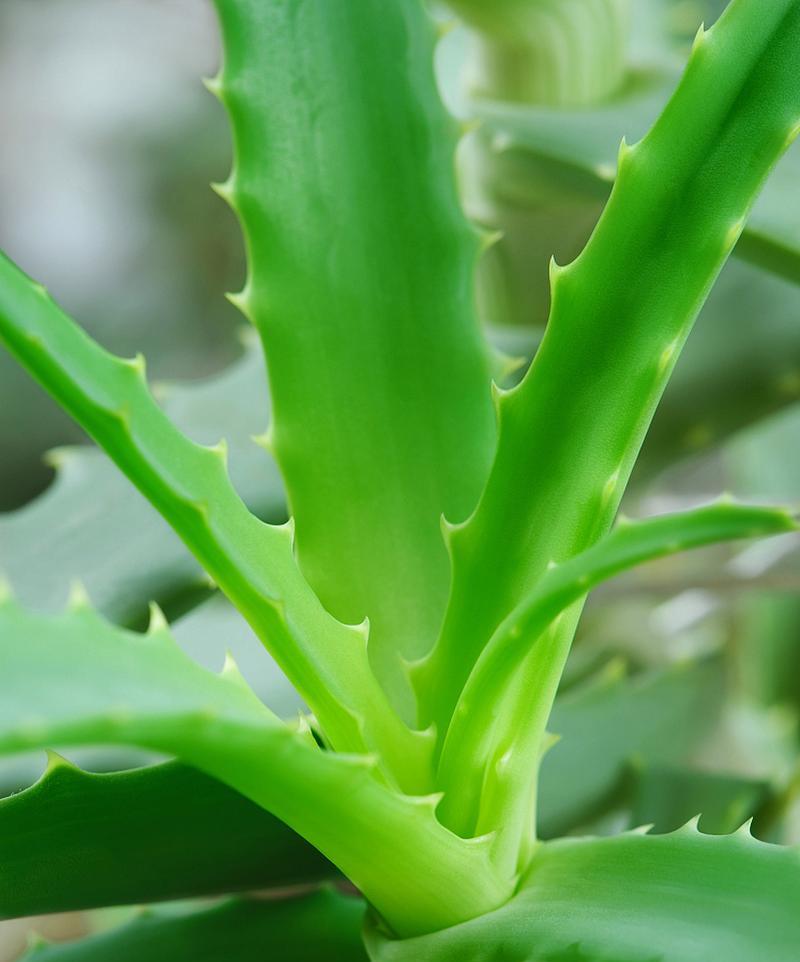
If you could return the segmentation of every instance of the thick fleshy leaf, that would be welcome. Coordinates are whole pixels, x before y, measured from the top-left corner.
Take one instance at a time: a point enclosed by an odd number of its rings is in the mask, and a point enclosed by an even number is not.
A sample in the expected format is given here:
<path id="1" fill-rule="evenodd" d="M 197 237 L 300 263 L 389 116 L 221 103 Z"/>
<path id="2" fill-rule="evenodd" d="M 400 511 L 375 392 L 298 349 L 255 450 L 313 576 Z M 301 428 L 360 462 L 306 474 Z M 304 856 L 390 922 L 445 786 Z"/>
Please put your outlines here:
<path id="1" fill-rule="evenodd" d="M 611 525 L 653 413 L 704 300 L 740 236 L 748 214 L 767 177 L 800 129 L 800 81 L 792 53 L 800 39 L 800 12 L 794 0 L 771 4 L 765 19 L 764 8 L 736 0 L 710 31 L 700 34 L 681 82 L 655 125 L 639 144 L 622 147 L 615 189 L 589 243 L 574 264 L 553 268 L 553 302 L 548 326 L 535 361 L 519 386 L 498 398 L 499 442 L 496 461 L 478 507 L 468 522 L 449 532 L 454 581 L 447 612 L 431 662 L 437 684 L 421 686 L 424 720 L 436 720 L 443 738 L 460 690 L 479 653 L 500 622 L 553 560 L 563 561 L 595 542 Z M 548 692 L 527 726 L 538 742 L 580 611 L 577 604 L 555 634 L 551 671 L 536 686 Z M 517 697 L 528 702 L 535 680 L 520 671 Z"/>
<path id="2" fill-rule="evenodd" d="M 345 625 L 330 616 L 303 577 L 295 560 L 292 527 L 267 525 L 249 511 L 229 479 L 225 443 L 210 448 L 193 441 L 175 427 L 149 394 L 142 357 L 127 361 L 111 355 L 89 337 L 54 303 L 45 290 L 0 254 L 0 338 L 11 352 L 87 431 L 158 510 L 251 625 L 315 713 L 332 745 L 341 751 L 379 749 L 381 762 L 396 769 L 396 777 L 409 788 L 414 775 L 424 783 L 427 740 L 413 735 L 391 707 L 368 662 L 364 627 Z"/>
<path id="3" fill-rule="evenodd" d="M 156 910 L 143 913 L 124 925 L 77 942 L 55 945 L 41 944 L 30 949 L 19 962 L 146 962 L 299 962 L 367 962 L 360 932 L 365 905 L 361 900 L 331 892 L 319 892 L 308 896 L 265 901 L 239 900 L 200 910 Z"/>
<path id="4" fill-rule="evenodd" d="M 425 938 L 396 942 L 382 940 L 373 929 L 368 940 L 372 962 L 491 962 L 500 958 L 523 962 L 709 962 L 712 958 L 732 962 L 795 962 L 800 939 L 800 852 L 755 841 L 746 831 L 732 836 L 703 836 L 691 825 L 671 835 L 652 836 L 633 834 L 597 840 L 567 840 L 541 844 L 517 895 L 497 912 Z"/>
<path id="5" fill-rule="evenodd" d="M 517 794 L 529 776 L 530 765 L 536 763 L 532 745 L 525 751 L 509 752 L 505 736 L 515 716 L 518 725 L 530 712 L 541 710 L 539 706 L 530 707 L 530 694 L 522 705 L 498 708 L 522 664 L 532 665 L 532 691 L 549 675 L 553 658 L 552 631 L 561 617 L 593 587 L 616 574 L 656 558 L 720 541 L 779 534 L 797 530 L 797 523 L 788 511 L 720 503 L 696 510 L 634 522 L 625 521 L 590 548 L 560 564 L 551 565 L 520 605 L 504 620 L 483 651 L 464 688 L 444 744 L 439 775 L 445 795 L 441 811 L 456 820 L 457 830 L 480 834 L 508 823 L 507 804 L 517 804 Z M 506 782 L 489 801 L 476 797 L 474 789 L 484 783 Z M 468 771 L 470 792 L 461 787 Z"/>
<path id="6" fill-rule="evenodd" d="M 118 773 L 89 774 L 52 755 L 44 776 L 31 787 L 0 802 L 0 919 L 115 905 L 134 904 L 316 882 L 336 876 L 336 870 L 316 850 L 275 817 L 215 779 L 175 762 Z"/>
<path id="7" fill-rule="evenodd" d="M 448 925 L 498 905 L 509 895 L 514 880 L 496 874 L 490 858 L 490 842 L 462 840 L 445 829 L 434 816 L 439 797 L 409 797 L 386 784 L 373 758 L 321 751 L 310 732 L 293 731 L 259 702 L 230 662 L 219 676 L 191 662 L 156 617 L 147 635 L 139 635 L 111 626 L 77 599 L 70 610 L 57 618 L 30 615 L 9 599 L 0 604 L 0 676 L 5 690 L 0 705 L 0 755 L 48 747 L 103 744 L 132 745 L 172 755 L 231 786 L 285 822 L 323 852 L 358 886 L 399 934 L 412 934 Z"/>
<path id="8" fill-rule="evenodd" d="M 224 48 L 223 68 L 212 85 L 230 114 L 236 158 L 230 179 L 221 189 L 239 215 L 248 245 L 250 275 L 238 302 L 263 336 L 274 412 L 268 441 L 282 470 L 296 526 L 298 555 L 302 569 L 328 609 L 347 624 L 370 618 L 370 652 L 382 680 L 398 697 L 410 694 L 399 657 L 418 657 L 433 641 L 447 597 L 450 567 L 438 527 L 441 514 L 464 519 L 477 501 L 493 454 L 495 427 L 490 395 L 488 355 L 473 308 L 473 271 L 481 241 L 464 217 L 456 192 L 453 164 L 457 127 L 441 105 L 433 74 L 434 26 L 420 0 L 310 0 L 299 7 L 277 0 L 217 0 Z"/>

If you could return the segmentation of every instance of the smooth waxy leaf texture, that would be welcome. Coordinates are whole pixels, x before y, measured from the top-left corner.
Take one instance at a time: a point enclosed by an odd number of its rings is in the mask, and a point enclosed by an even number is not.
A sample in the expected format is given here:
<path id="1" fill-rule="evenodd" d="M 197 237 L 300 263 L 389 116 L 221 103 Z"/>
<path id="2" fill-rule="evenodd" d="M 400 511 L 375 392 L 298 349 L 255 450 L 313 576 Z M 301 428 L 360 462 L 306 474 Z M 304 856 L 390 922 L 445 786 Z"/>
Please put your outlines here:
<path id="1" fill-rule="evenodd" d="M 408 935 L 449 925 L 499 905 L 510 893 L 514 880 L 497 875 L 490 860 L 488 841 L 465 841 L 451 834 L 434 817 L 438 797 L 408 797 L 383 784 L 374 758 L 321 751 L 310 732 L 291 731 L 258 700 L 230 662 L 220 676 L 199 667 L 187 657 L 156 618 L 148 635 L 139 635 L 113 627 L 80 602 L 62 616 L 51 618 L 28 614 L 10 599 L 0 604 L 0 669 L 5 693 L 0 705 L 0 755 L 46 747 L 100 744 L 133 745 L 172 755 L 236 789 L 296 830 L 333 861 L 377 907 L 395 931 Z"/>
<path id="2" fill-rule="evenodd" d="M 717 958 L 732 962 L 794 962 L 800 938 L 800 852 L 758 842 L 745 830 L 732 836 L 704 836 L 691 825 L 674 834 L 659 836 L 631 834 L 606 839 L 568 840 L 541 844 L 517 895 L 498 911 L 426 938 L 398 942 L 384 941 L 373 933 L 368 943 L 373 962 L 488 962 L 500 958 L 523 962 L 704 962 Z"/>
<path id="3" fill-rule="evenodd" d="M 0 917 L 8 918 L 113 905 L 133 904 L 315 882 L 336 876 L 336 870 L 317 851 L 276 818 L 216 780 L 175 762 L 118 773 L 96 774 L 86 773 L 53 755 L 43 778 L 26 790 L 0 801 Z"/>
<path id="4" fill-rule="evenodd" d="M 490 464 L 494 442 L 488 358 L 473 308 L 473 270 L 481 242 L 461 211 L 452 171 L 457 127 L 440 104 L 433 75 L 434 28 L 420 0 L 314 0 L 299 5 L 267 0 L 217 0 L 225 52 L 222 70 L 212 85 L 230 114 L 236 158 L 230 179 L 221 189 L 241 218 L 250 258 L 247 285 L 236 301 L 262 334 L 274 411 L 268 439 L 285 479 L 301 567 L 329 610 L 348 624 L 370 617 L 370 654 L 382 680 L 398 698 L 410 694 L 399 659 L 420 656 L 433 641 L 447 597 L 450 568 L 438 525 L 442 513 L 461 520 L 473 509 Z"/>
<path id="5" fill-rule="evenodd" d="M 299 899 L 231 901 L 203 910 L 150 911 L 119 927 L 72 944 L 40 945 L 28 951 L 21 962 L 191 962 L 282 962 L 365 962 L 366 956 L 360 934 L 364 905 L 361 900 L 331 892 L 319 892 Z"/>
<path id="6" fill-rule="evenodd" d="M 0 337 L 9 349 L 97 441 L 162 514 L 248 621 L 317 715 L 330 742 L 338 749 L 360 751 L 380 745 L 382 763 L 396 767 L 399 778 L 424 780 L 426 739 L 414 737 L 389 705 L 368 664 L 364 630 L 339 623 L 326 612 L 301 575 L 294 557 L 292 529 L 264 524 L 247 509 L 228 478 L 224 444 L 210 449 L 190 440 L 175 428 L 148 393 L 142 360 L 125 361 L 108 354 L 69 319 L 43 290 L 0 254 Z"/>
<path id="7" fill-rule="evenodd" d="M 543 571 L 550 559 L 561 560 L 595 540 L 609 526 L 652 413 L 703 300 L 738 237 L 753 200 L 768 173 L 800 128 L 800 86 L 791 56 L 800 30 L 800 9 L 790 0 L 771 6 L 767 20 L 749 3 L 735 2 L 714 29 L 701 37 L 680 87 L 656 126 L 640 144 L 622 149 L 620 174 L 613 196 L 587 248 L 574 264 L 553 271 L 554 299 L 550 323 L 536 359 L 521 385 L 499 400 L 500 444 L 492 474 L 476 514 L 450 536 L 454 562 L 454 586 L 447 618 L 434 658 L 448 690 L 457 693 L 472 660 L 514 598 Z M 501 522 L 513 504 L 517 523 L 512 529 Z M 737 160 L 744 151 L 754 160 L 745 170 Z M 437 693 L 438 717 L 449 701 Z M 732 176 L 720 177 L 717 170 L 730 168 Z"/>
<path id="8" fill-rule="evenodd" d="M 522 384 L 498 399 L 499 443 L 495 463 L 478 508 L 468 522 L 450 532 L 454 584 L 441 634 L 419 688 L 425 721 L 434 720 L 445 738 L 450 716 L 473 663 L 501 621 L 553 561 L 562 562 L 597 541 L 611 525 L 647 427 L 689 331 L 712 284 L 739 237 L 748 212 L 767 175 L 800 129 L 800 82 L 794 55 L 800 40 L 800 3 L 789 0 L 764 8 L 736 0 L 712 30 L 700 35 L 680 86 L 651 132 L 635 147 L 622 146 L 619 176 L 611 199 L 586 249 L 571 266 L 553 269 L 553 307 L 544 339 Z M 531 772 L 541 749 L 544 726 L 580 612 L 579 600 L 553 629 L 544 649 L 534 646 L 504 698 L 504 754 L 516 755 L 515 770 Z M 517 792 L 519 824 L 526 819 L 524 793 Z M 548 667 L 543 673 L 536 651 L 548 650 Z"/>
<path id="9" fill-rule="evenodd" d="M 512 811 L 529 778 L 527 767 L 534 746 L 509 745 L 508 732 L 513 730 L 513 720 L 504 715 L 503 695 L 524 662 L 533 668 L 529 677 L 539 683 L 551 673 L 552 643 L 548 630 L 578 600 L 600 582 L 648 560 L 720 541 L 779 534 L 797 529 L 797 523 L 787 511 L 722 503 L 676 515 L 666 515 L 638 522 L 624 521 L 592 547 L 560 564 L 552 564 L 528 594 L 498 628 L 478 660 L 462 692 L 442 752 L 439 775 L 445 795 L 442 806 L 445 819 L 452 819 L 459 832 L 480 834 L 491 831 L 506 832 L 513 820 Z M 472 773 L 468 786 L 489 786 L 482 800 L 461 787 L 466 772 Z"/>
<path id="10" fill-rule="evenodd" d="M 223 784 L 177 762 L 100 775 L 83 772 L 54 755 L 44 777 L 30 788 L 0 802 L 0 916 L 12 917 L 116 904 L 137 903 L 318 881 L 335 875 L 334 867 L 283 823 Z M 718 711 L 719 664 L 713 661 L 680 666 L 642 678 L 627 678 L 617 669 L 557 699 L 549 726 L 560 738 L 546 756 L 542 769 L 538 817 L 540 834 L 547 839 L 603 814 L 609 802 L 627 800 L 624 766 L 634 757 L 652 762 L 678 758 L 705 736 Z M 637 789 L 637 812 L 654 812 L 652 800 Z"/>

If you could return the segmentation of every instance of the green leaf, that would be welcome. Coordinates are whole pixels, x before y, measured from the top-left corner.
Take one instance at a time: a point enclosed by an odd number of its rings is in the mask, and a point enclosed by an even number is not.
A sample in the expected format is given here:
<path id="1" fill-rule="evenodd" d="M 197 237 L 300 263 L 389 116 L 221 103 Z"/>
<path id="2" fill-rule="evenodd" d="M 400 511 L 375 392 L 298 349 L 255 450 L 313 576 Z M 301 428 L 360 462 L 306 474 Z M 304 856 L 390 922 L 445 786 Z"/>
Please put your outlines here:
<path id="1" fill-rule="evenodd" d="M 53 451 L 50 458 L 57 472 L 51 487 L 21 511 L 0 515 L 0 568 L 23 604 L 54 612 L 62 607 L 71 583 L 78 579 L 85 585 L 98 609 L 114 621 L 126 624 L 141 624 L 151 600 L 156 600 L 167 613 L 177 612 L 208 594 L 208 580 L 180 540 L 99 450 L 83 446 Z M 196 442 L 209 445 L 224 435 L 228 440 L 231 477 L 242 498 L 259 517 L 276 523 L 285 519 L 285 503 L 281 480 L 272 460 L 250 440 L 261 427 L 261 412 L 268 403 L 261 356 L 250 342 L 243 357 L 221 375 L 197 384 L 172 384 L 159 387 L 158 396 L 168 416 Z M 46 537 L 47 551 L 41 548 Z"/>
<path id="2" fill-rule="evenodd" d="M 153 400 L 147 388 L 142 358 L 127 361 L 114 357 L 92 341 L 49 297 L 46 292 L 0 254 L 0 338 L 12 353 L 93 437 L 173 527 L 207 571 L 245 617 L 315 713 L 332 745 L 341 750 L 380 749 L 381 759 L 409 789 L 426 777 L 424 758 L 429 749 L 427 738 L 413 735 L 390 706 L 368 663 L 364 628 L 343 625 L 326 612 L 300 573 L 295 559 L 291 526 L 271 526 L 260 521 L 245 506 L 228 477 L 224 444 L 209 448 L 190 440 L 175 427 Z"/>
<path id="3" fill-rule="evenodd" d="M 175 762 L 123 772 L 95 774 L 85 772 L 52 754 L 43 777 L 30 788 L 0 801 L 0 917 L 5 918 L 296 885 L 334 877 L 337 871 L 314 849 L 274 816 L 211 777 Z"/>
<path id="4" fill-rule="evenodd" d="M 442 740 L 469 672 L 504 617 L 536 583 L 552 560 L 563 562 L 593 544 L 610 528 L 653 413 L 696 317 L 716 277 L 738 239 L 750 209 L 767 176 L 800 129 L 800 78 L 793 55 L 800 44 L 800 2 L 783 0 L 765 9 L 753 0 L 734 0 L 712 30 L 700 35 L 681 83 L 651 132 L 634 148 L 622 144 L 620 169 L 612 197 L 587 247 L 572 265 L 553 268 L 553 303 L 549 323 L 534 362 L 519 387 L 498 396 L 499 440 L 496 459 L 478 507 L 468 522 L 449 532 L 454 582 L 440 636 L 418 685 L 424 722 L 434 721 Z M 581 610 L 580 597 L 516 674 L 512 689 L 504 694 L 502 718 L 494 723 L 502 746 L 495 758 L 515 758 L 514 769 L 530 781 L 550 707 Z M 525 819 L 530 798 L 518 787 L 513 794 L 519 807 L 517 825 Z M 482 791 L 483 767 L 463 799 L 474 818 L 469 796 Z"/>
<path id="5" fill-rule="evenodd" d="M 800 939 L 800 853 L 756 841 L 745 831 L 732 836 L 704 836 L 690 825 L 672 835 L 652 836 L 632 834 L 607 839 L 569 840 L 541 844 L 517 895 L 497 912 L 425 938 L 394 942 L 383 939 L 372 929 L 367 942 L 373 962 L 487 962 L 504 957 L 519 962 L 708 962 L 713 958 L 729 962 L 793 962 Z"/>
<path id="6" fill-rule="evenodd" d="M 646 824 L 652 826 L 651 831 L 657 833 L 673 832 L 700 812 L 699 828 L 706 834 L 724 835 L 735 831 L 747 821 L 757 816 L 771 795 L 770 785 L 762 780 L 740 776 L 673 767 L 636 764 L 635 773 L 634 801 L 631 818 L 632 827 Z"/>
<path id="7" fill-rule="evenodd" d="M 190 962 L 319 962 L 365 962 L 366 956 L 360 934 L 364 905 L 361 900 L 324 890 L 298 899 L 280 899 L 273 901 L 239 900 L 200 910 L 147 911 L 120 927 L 73 943 L 37 946 L 29 950 L 21 962 Z"/>
<path id="8" fill-rule="evenodd" d="M 482 241 L 466 222 L 456 193 L 453 160 L 457 128 L 441 106 L 433 76 L 434 27 L 420 0 L 312 0 L 299 6 L 273 0 L 217 0 L 225 52 L 223 69 L 212 86 L 231 115 L 236 159 L 229 182 L 220 188 L 239 215 L 247 241 L 250 277 L 237 301 L 262 334 L 268 364 L 274 416 L 268 440 L 282 471 L 296 528 L 299 563 L 328 610 L 347 623 L 370 619 L 370 652 L 380 677 L 397 698 L 410 694 L 400 658 L 420 656 L 433 642 L 447 598 L 450 570 L 438 523 L 442 513 L 462 520 L 475 505 L 491 461 L 495 431 L 489 388 L 488 355 L 473 308 L 473 269 Z"/>
<path id="9" fill-rule="evenodd" d="M 562 560 L 591 544 L 609 528 L 651 417 L 701 305 L 739 235 L 748 212 L 765 179 L 800 127 L 800 79 L 791 56 L 800 39 L 800 7 L 795 0 L 771 4 L 768 19 L 751 0 L 735 0 L 715 27 L 698 43 L 680 86 L 651 132 L 636 147 L 624 147 L 615 191 L 590 242 L 574 264 L 553 271 L 553 307 L 544 340 L 522 384 L 498 400 L 500 439 L 496 460 L 478 508 L 467 524 L 450 533 L 454 583 L 447 615 L 433 658 L 439 683 L 426 712 L 445 730 L 448 714 L 472 664 L 501 619 L 553 559 Z M 564 630 L 564 653 L 572 633 Z M 513 511 L 514 526 L 503 523 Z"/>
<path id="10" fill-rule="evenodd" d="M 717 658 L 680 664 L 640 676 L 627 677 L 620 662 L 612 662 L 598 677 L 556 698 L 547 729 L 559 738 L 542 759 L 538 792 L 537 832 L 544 839 L 560 836 L 590 822 L 616 803 L 628 801 L 633 787 L 627 773 L 629 764 L 681 763 L 706 737 L 719 716 L 722 702 L 722 667 Z M 636 820 L 635 825 L 656 820 L 649 814 Z M 690 811 L 679 825 L 695 814 L 698 809 Z M 739 827 L 744 818 L 727 829 Z M 652 812 L 649 805 L 643 812 Z"/>
<path id="11" fill-rule="evenodd" d="M 147 636 L 124 631 L 102 620 L 78 598 L 66 614 L 53 618 L 29 614 L 8 599 L 0 605 L 0 673 L 5 691 L 0 706 L 0 755 L 46 747 L 102 744 L 133 745 L 172 755 L 227 784 L 281 819 L 327 856 L 361 889 L 398 933 L 411 934 L 450 925 L 500 904 L 510 893 L 514 880 L 497 875 L 490 860 L 488 840 L 477 842 L 460 839 L 441 826 L 434 814 L 439 797 L 408 797 L 384 784 L 374 759 L 322 751 L 310 733 L 290 730 L 257 699 L 230 662 L 218 676 L 194 664 L 172 639 L 165 625 L 156 618 Z"/>
<path id="12" fill-rule="evenodd" d="M 552 637 L 559 618 L 597 584 L 627 569 L 659 557 L 721 541 L 763 536 L 797 530 L 798 525 L 790 514 L 778 509 L 720 503 L 680 514 L 661 516 L 637 522 L 625 521 L 590 548 L 560 564 L 552 564 L 521 603 L 503 621 L 481 654 L 462 692 L 442 752 L 439 775 L 445 795 L 441 808 L 442 818 L 459 832 L 480 834 L 495 830 L 507 832 L 518 817 L 520 832 L 530 813 L 515 810 L 540 750 L 539 742 L 526 743 L 520 738 L 511 752 L 507 736 L 515 716 L 518 723 L 536 712 L 549 713 L 549 704 L 502 700 L 515 678 L 524 675 L 527 682 L 519 691 L 534 692 L 549 675 L 554 656 Z M 494 794 L 478 797 L 475 790 L 486 783 Z"/>
<path id="13" fill-rule="evenodd" d="M 238 612 L 221 593 L 216 593 L 170 625 L 177 643 L 196 662 L 213 671 L 219 670 L 228 654 L 232 656 L 248 684 L 264 703 L 283 719 L 293 719 L 308 711 L 303 701 Z"/>

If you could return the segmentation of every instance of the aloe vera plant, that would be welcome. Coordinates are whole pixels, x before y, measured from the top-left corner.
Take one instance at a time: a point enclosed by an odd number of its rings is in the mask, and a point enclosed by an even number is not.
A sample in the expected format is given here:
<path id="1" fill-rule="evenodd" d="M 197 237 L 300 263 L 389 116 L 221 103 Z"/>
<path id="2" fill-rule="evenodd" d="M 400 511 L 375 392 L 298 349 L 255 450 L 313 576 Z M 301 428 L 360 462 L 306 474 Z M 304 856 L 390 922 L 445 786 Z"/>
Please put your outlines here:
<path id="1" fill-rule="evenodd" d="M 329 891 L 281 903 L 236 901 L 209 909 L 162 911 L 69 947 L 35 946 L 29 955 L 42 960 L 109 958 L 309 958 L 605 960 L 792 959 L 799 940 L 800 857 L 795 849 L 757 842 L 746 828 L 724 837 L 701 834 L 694 820 L 673 834 L 541 840 L 540 765 L 552 740 L 547 725 L 586 594 L 599 583 L 644 562 L 713 543 L 793 532 L 797 519 L 786 509 L 720 501 L 691 511 L 633 521 L 615 517 L 645 433 L 700 307 L 740 236 L 764 180 L 800 130 L 800 1 L 734 0 L 712 30 L 699 32 L 683 79 L 652 130 L 637 145 L 622 144 L 616 183 L 601 220 L 579 258 L 551 268 L 553 309 L 531 369 L 512 391 L 491 387 L 496 361 L 479 328 L 473 295 L 474 267 L 488 240 L 461 213 L 453 171 L 457 125 L 442 108 L 434 79 L 435 25 L 419 0 L 218 0 L 224 65 L 210 86 L 230 115 L 236 157 L 230 180 L 216 188 L 240 216 L 250 268 L 245 288 L 233 298 L 260 335 L 269 375 L 271 416 L 261 441 L 279 468 L 292 521 L 276 524 L 275 479 L 238 481 L 252 512 L 228 476 L 226 444 L 202 445 L 180 430 L 149 392 L 143 360 L 114 358 L 86 336 L 38 285 L 7 259 L 0 260 L 0 338 L 152 504 L 272 655 L 311 711 L 288 724 L 257 697 L 230 658 L 216 675 L 188 658 L 156 605 L 143 635 L 97 614 L 80 587 L 60 615 L 33 611 L 7 590 L 0 605 L 0 753 L 103 744 L 141 747 L 177 760 L 133 772 L 88 776 L 54 756 L 40 783 L 0 804 L 0 841 L 9 884 L 0 887 L 6 916 L 348 878 L 370 905 L 362 944 L 359 901 Z M 47 823 L 62 827 L 46 844 L 66 868 L 38 879 L 25 846 Z M 133 846 L 81 873 L 75 854 L 147 835 L 148 872 Z M 232 823 L 203 854 L 214 811 L 229 812 Z M 149 577 L 143 590 L 174 601 L 178 586 Z M 505 0 L 509 9 L 545 14 L 559 5 Z M 104 600 L 125 621 L 125 581 Z M 150 832 L 143 831 L 140 803 L 158 812 Z M 183 822 L 196 827 L 189 846 L 174 843 Z M 469 17 L 486 8 L 466 1 L 456 6 Z"/>

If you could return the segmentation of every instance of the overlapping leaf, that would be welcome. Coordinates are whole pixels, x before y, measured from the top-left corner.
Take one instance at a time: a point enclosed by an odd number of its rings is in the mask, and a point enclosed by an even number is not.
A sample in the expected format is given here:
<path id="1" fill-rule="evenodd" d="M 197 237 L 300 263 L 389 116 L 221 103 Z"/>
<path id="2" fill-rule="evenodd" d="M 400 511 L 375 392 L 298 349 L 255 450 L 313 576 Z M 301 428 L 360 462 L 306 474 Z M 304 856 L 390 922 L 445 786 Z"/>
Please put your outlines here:
<path id="1" fill-rule="evenodd" d="M 800 940 L 800 852 L 755 841 L 746 831 L 732 836 L 705 836 L 691 825 L 671 835 L 653 836 L 630 834 L 607 839 L 565 840 L 540 845 L 517 895 L 497 912 L 425 938 L 400 942 L 385 941 L 373 933 L 368 944 L 373 962 L 489 962 L 503 957 L 520 962 L 708 962 L 713 958 L 731 962 L 794 962 Z"/>
<path id="2" fill-rule="evenodd" d="M 315 882 L 336 876 L 336 870 L 313 848 L 272 815 L 211 777 L 175 762 L 120 773 L 90 774 L 53 755 L 43 778 L 25 791 L 0 801 L 0 919 L 113 905 L 133 904 Z"/>

